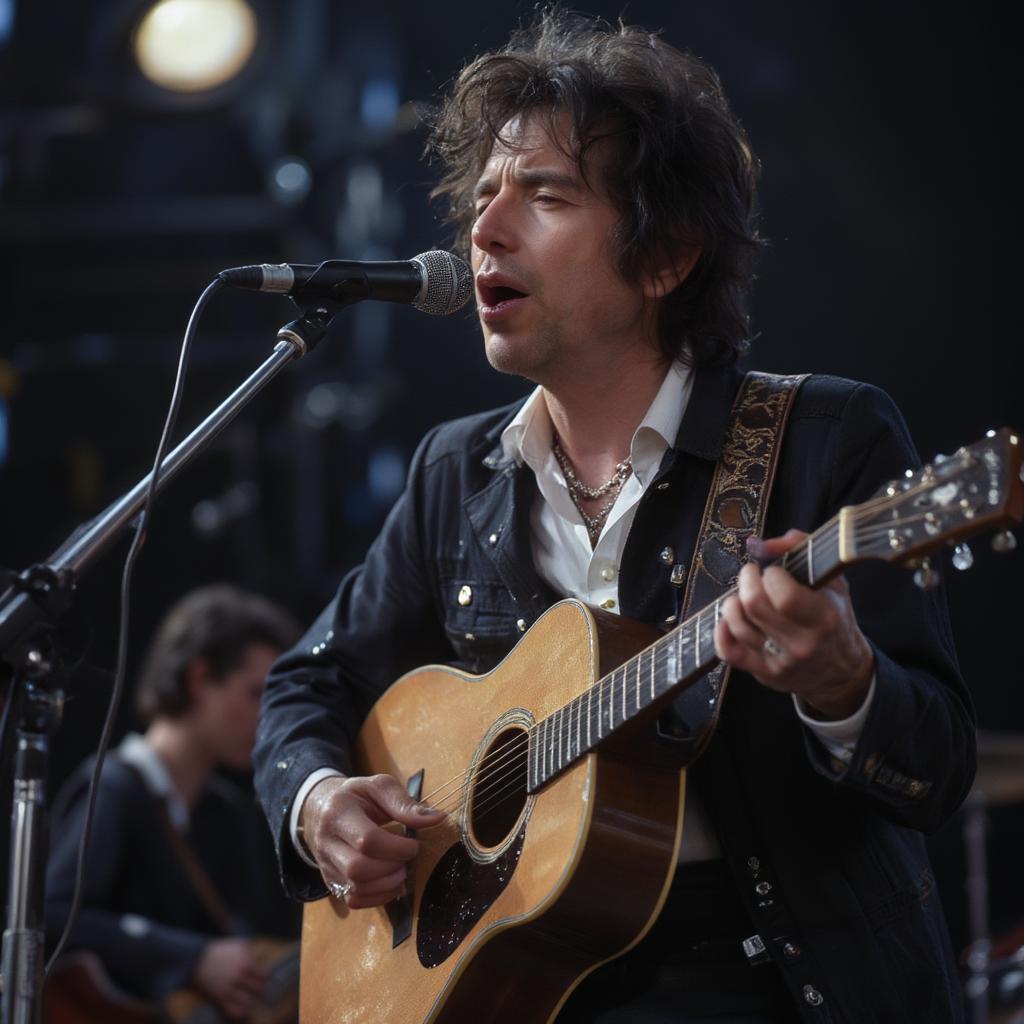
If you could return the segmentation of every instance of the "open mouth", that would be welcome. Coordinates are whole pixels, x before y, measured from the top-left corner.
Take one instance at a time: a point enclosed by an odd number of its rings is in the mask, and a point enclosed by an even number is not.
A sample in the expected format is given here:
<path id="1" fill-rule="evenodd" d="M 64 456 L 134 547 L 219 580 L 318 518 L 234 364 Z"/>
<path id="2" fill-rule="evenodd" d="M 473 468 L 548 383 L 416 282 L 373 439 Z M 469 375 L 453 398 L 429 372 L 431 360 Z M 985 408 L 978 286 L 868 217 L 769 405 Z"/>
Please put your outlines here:
<path id="1" fill-rule="evenodd" d="M 497 307 L 503 303 L 527 297 L 527 293 L 511 287 L 501 285 L 491 286 L 478 282 L 478 288 L 480 304 L 486 307 Z"/>

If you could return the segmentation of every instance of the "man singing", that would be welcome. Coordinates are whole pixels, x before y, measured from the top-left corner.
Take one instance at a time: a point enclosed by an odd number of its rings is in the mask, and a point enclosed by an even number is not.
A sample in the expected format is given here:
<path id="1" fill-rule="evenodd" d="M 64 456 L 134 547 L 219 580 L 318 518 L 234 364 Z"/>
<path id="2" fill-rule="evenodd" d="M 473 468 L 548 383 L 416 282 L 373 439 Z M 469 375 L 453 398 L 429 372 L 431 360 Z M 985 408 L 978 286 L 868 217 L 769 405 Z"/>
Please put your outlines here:
<path id="1" fill-rule="evenodd" d="M 749 339 L 746 300 L 759 241 L 753 223 L 757 162 L 711 68 L 643 30 L 555 12 L 463 69 L 435 122 L 432 144 L 445 169 L 440 187 L 475 275 L 478 313 L 489 363 L 537 385 L 525 402 L 438 426 L 420 443 L 405 490 L 366 556 L 298 646 L 278 662 L 266 688 L 256 759 L 259 788 L 278 846 L 286 888 L 305 901 L 333 892 L 359 914 L 402 895 L 418 843 L 387 824 L 423 830 L 443 819 L 407 796 L 404 779 L 356 775 L 348 752 L 370 706 L 399 675 L 419 665 L 444 662 L 478 674 L 494 667 L 550 604 L 565 596 L 658 627 L 673 621 L 742 375 L 735 366 Z M 962 1020 L 960 989 L 922 837 L 953 814 L 972 782 L 974 759 L 972 708 L 956 664 L 942 602 L 889 568 L 864 566 L 813 590 L 776 565 L 761 570 L 844 506 L 860 502 L 916 461 L 903 420 L 888 397 L 868 384 L 812 375 L 799 389 L 785 430 L 766 525 L 714 630 L 714 648 L 733 673 L 709 749 L 690 767 L 678 869 L 658 920 L 638 946 L 585 978 L 559 1010 L 558 1022 L 941 1022 Z"/>

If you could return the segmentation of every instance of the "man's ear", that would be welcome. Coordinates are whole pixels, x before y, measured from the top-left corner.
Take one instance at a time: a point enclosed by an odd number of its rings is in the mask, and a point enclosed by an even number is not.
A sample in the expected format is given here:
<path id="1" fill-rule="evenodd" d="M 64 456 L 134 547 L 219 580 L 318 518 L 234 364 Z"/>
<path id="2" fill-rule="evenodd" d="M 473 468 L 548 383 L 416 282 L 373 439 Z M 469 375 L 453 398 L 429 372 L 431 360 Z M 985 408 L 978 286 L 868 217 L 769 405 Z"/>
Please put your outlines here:
<path id="1" fill-rule="evenodd" d="M 199 704 L 211 680 L 210 666 L 205 658 L 197 657 L 188 662 L 185 668 L 184 679 L 185 693 L 187 701 L 187 706 L 190 710 Z"/>
<path id="2" fill-rule="evenodd" d="M 693 269 L 702 252 L 702 246 L 698 244 L 684 244 L 674 255 L 674 259 L 666 260 L 662 268 L 644 281 L 644 294 L 647 299 L 660 299 L 674 290 L 686 279 Z"/>

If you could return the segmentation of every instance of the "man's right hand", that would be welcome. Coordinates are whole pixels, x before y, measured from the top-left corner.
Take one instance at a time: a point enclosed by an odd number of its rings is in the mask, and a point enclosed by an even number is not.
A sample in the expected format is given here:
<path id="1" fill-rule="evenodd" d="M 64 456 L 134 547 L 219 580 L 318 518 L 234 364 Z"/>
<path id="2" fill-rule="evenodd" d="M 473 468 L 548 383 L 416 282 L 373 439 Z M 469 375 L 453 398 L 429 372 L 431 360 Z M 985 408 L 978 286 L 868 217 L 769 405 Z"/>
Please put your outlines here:
<path id="1" fill-rule="evenodd" d="M 417 855 L 417 841 L 382 827 L 393 821 L 417 830 L 440 824 L 447 815 L 412 799 L 401 784 L 391 776 L 381 774 L 367 777 L 330 777 L 316 784 L 306 797 L 299 814 L 304 842 L 319 866 L 326 884 L 347 885 L 345 900 L 351 908 L 363 908 L 383 905 L 402 894 L 407 876 L 407 863 Z"/>
<path id="2" fill-rule="evenodd" d="M 214 1001 L 228 1019 L 241 1019 L 256 1008 L 269 976 L 268 972 L 253 956 L 249 940 L 242 938 L 213 939 L 205 946 L 193 972 L 193 979 L 197 988 Z"/>

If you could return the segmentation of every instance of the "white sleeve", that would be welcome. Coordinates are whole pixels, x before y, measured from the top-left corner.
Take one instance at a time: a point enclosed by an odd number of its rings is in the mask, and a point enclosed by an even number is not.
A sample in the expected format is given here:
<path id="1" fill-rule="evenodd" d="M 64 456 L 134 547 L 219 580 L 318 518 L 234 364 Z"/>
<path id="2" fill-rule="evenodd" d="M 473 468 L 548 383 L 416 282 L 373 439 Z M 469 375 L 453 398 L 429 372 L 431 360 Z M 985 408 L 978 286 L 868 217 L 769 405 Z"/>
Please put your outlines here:
<path id="1" fill-rule="evenodd" d="M 859 709 L 848 717 L 840 720 L 830 721 L 810 717 L 809 710 L 800 699 L 793 695 L 794 704 L 798 717 L 803 724 L 812 731 L 829 752 L 845 764 L 849 764 L 869 711 L 874 696 L 876 679 L 873 673 L 868 691 Z"/>
<path id="2" fill-rule="evenodd" d="M 319 866 L 313 858 L 298 834 L 299 815 L 304 802 L 309 793 L 315 785 L 324 779 L 332 777 L 343 777 L 343 773 L 331 768 L 324 767 L 316 770 L 307 777 L 300 787 L 293 802 L 289 818 L 289 833 L 293 846 L 303 861 L 317 870 Z"/>

